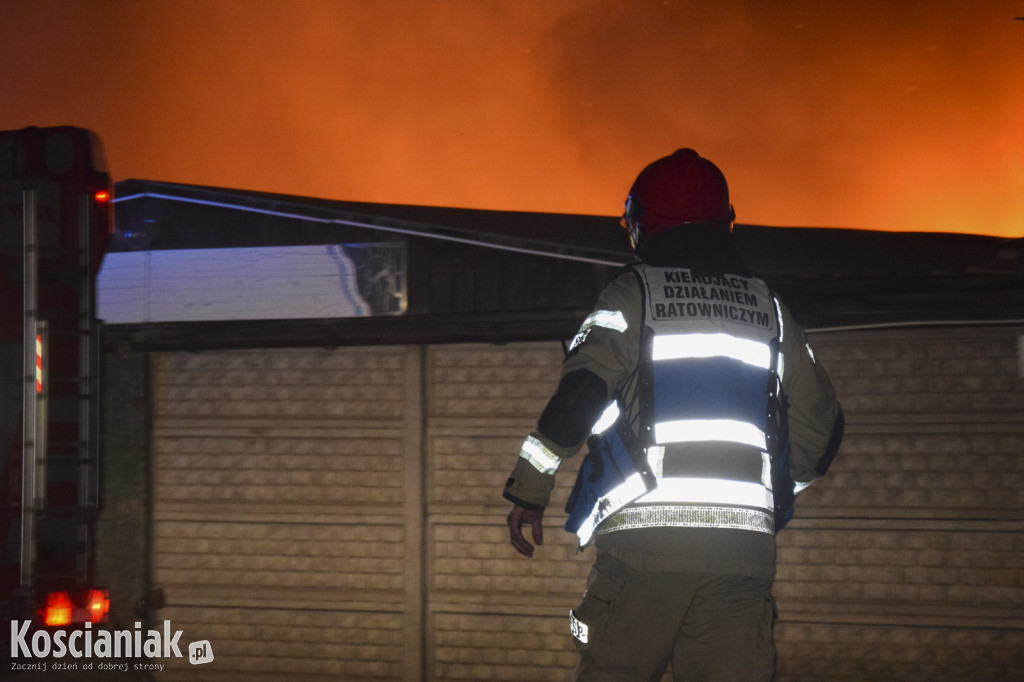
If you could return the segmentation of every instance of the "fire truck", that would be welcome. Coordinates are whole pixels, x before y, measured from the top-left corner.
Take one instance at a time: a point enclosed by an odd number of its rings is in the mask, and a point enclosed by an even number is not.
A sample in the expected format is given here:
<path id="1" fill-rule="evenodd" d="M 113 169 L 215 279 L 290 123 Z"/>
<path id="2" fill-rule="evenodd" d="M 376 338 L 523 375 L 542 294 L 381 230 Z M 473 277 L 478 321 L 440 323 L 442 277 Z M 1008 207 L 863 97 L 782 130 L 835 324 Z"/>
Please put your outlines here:
<path id="1" fill-rule="evenodd" d="M 63 126 L 0 132 L 0 484 L 3 496 L 0 520 L 3 560 L 0 569 L 0 620 L 31 620 L 37 628 L 73 627 L 87 622 L 104 623 L 109 606 L 108 593 L 95 584 L 95 523 L 100 504 L 98 428 L 98 351 L 94 285 L 112 228 L 111 187 L 99 138 L 87 129 Z"/>

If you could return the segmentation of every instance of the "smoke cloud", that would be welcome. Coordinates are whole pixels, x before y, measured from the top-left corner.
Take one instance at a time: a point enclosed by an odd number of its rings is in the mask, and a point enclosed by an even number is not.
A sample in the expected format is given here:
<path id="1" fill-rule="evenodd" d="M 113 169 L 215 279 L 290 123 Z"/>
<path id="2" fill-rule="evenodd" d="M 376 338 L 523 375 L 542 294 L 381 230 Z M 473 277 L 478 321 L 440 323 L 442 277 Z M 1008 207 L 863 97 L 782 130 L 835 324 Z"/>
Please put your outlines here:
<path id="1" fill-rule="evenodd" d="M 717 162 L 729 178 L 739 222 L 897 230 L 951 231 L 1024 236 L 1024 20 L 1024 2 L 933 1 L 824 3 L 815 0 L 699 2 L 595 0 L 435 0 L 405 4 L 383 0 L 0 0 L 0 128 L 69 124 L 92 128 L 104 139 L 113 175 L 360 201 L 615 215 L 639 168 L 683 145 Z"/>

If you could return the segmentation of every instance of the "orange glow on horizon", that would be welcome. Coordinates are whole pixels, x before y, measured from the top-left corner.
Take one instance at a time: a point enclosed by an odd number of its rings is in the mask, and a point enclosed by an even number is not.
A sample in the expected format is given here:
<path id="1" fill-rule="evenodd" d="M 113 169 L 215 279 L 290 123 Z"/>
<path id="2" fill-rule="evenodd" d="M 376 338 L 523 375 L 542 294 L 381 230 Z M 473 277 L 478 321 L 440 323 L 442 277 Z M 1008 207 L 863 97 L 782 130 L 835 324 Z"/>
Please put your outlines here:
<path id="1" fill-rule="evenodd" d="M 557 3 L 451 0 L 411 3 L 320 0 L 286 3 L 193 2 L 186 11 L 163 0 L 39 0 L 3 5 L 8 16 L 0 27 L 0 92 L 4 92 L 0 129 L 67 124 L 93 128 L 103 140 L 114 180 L 138 178 L 356 201 L 509 210 L 618 215 L 630 182 L 644 165 L 682 146 L 692 146 L 726 172 L 740 223 L 911 231 L 948 231 L 1024 237 L 1024 27 L 1024 0 L 970 4 L 957 0 L 867 1 L 843 4 L 798 0 L 781 7 L 749 0 L 710 5 L 672 1 L 567 0 Z"/>

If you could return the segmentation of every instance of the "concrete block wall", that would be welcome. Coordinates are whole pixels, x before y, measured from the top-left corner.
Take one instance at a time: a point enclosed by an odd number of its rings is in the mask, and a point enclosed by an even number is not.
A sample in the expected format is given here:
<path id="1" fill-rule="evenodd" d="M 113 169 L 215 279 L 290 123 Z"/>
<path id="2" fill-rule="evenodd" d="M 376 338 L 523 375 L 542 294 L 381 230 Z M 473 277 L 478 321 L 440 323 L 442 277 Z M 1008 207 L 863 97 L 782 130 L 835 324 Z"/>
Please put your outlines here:
<path id="1" fill-rule="evenodd" d="M 510 506 L 499 495 L 521 445 L 557 383 L 562 351 L 558 343 L 441 346 L 429 348 L 427 363 L 427 553 L 428 557 L 426 647 L 429 680 L 528 680 L 540 682 L 567 679 L 576 659 L 568 631 L 568 612 L 579 598 L 589 565 L 589 555 L 577 555 L 569 534 L 563 531 L 565 497 L 575 475 L 575 461 L 559 475 L 562 485 L 545 519 L 544 544 L 531 560 L 516 554 L 509 543 L 505 517 Z"/>
<path id="2" fill-rule="evenodd" d="M 1019 375 L 1018 329 L 981 327 L 965 329 L 899 329 L 810 335 L 817 355 L 830 372 L 847 415 L 847 437 L 831 473 L 800 496 L 797 517 L 779 537 L 779 569 L 775 592 L 781 616 L 776 629 L 779 680 L 1011 680 L 1024 678 L 1024 381 Z M 508 506 L 494 499 L 514 455 L 554 387 L 562 351 L 556 345 L 432 348 L 428 382 L 445 399 L 429 405 L 431 483 L 428 494 L 430 573 L 429 679 L 566 680 L 575 660 L 564 614 L 577 603 L 592 554 L 576 554 L 571 536 L 561 530 L 561 506 L 574 477 L 575 461 L 560 472 L 560 485 L 547 519 L 545 544 L 532 561 L 512 553 L 502 521 Z M 486 416 L 496 400 L 506 406 L 493 417 Z M 489 386 L 465 390 L 465 385 L 484 380 Z"/>
<path id="3" fill-rule="evenodd" d="M 272 679 L 285 673 L 326 680 L 566 680 L 576 660 L 566 616 L 579 600 L 593 554 L 577 553 L 562 512 L 579 461 L 565 463 L 546 521 L 544 546 L 528 561 L 509 546 L 501 488 L 520 446 L 557 382 L 562 350 L 559 343 L 401 347 L 232 351 L 154 355 L 154 581 L 168 592 L 169 607 L 157 613 L 214 644 L 218 669 L 180 668 L 180 679 Z M 960 329 L 896 329 L 811 335 L 816 353 L 832 375 L 848 419 L 847 438 L 831 473 L 799 497 L 797 517 L 779 538 L 777 647 L 780 682 L 811 680 L 1012 680 L 1024 673 L 1024 398 L 1018 351 L 1022 328 L 973 327 Z"/>
<path id="4" fill-rule="evenodd" d="M 795 521 L 779 537 L 779 567 L 775 590 L 781 618 L 777 631 L 780 680 L 1024 680 L 1024 379 L 1019 375 L 1018 328 L 977 327 L 973 328 L 903 329 L 811 335 L 816 354 L 828 369 L 847 413 L 847 431 L 841 453 L 829 474 L 799 497 Z"/>
<path id="5" fill-rule="evenodd" d="M 166 606 L 156 613 L 156 622 L 167 620 L 183 632 L 181 649 L 194 640 L 209 640 L 215 657 L 212 664 L 194 667 L 180 659 L 168 659 L 160 679 L 217 680 L 343 679 L 348 680 L 415 679 L 419 674 L 421 606 L 420 461 L 418 427 L 410 433 L 407 424 L 419 424 L 420 395 L 407 382 L 419 382 L 419 349 L 399 347 L 384 349 L 285 349 L 156 354 L 153 359 L 153 582 L 166 596 Z"/>

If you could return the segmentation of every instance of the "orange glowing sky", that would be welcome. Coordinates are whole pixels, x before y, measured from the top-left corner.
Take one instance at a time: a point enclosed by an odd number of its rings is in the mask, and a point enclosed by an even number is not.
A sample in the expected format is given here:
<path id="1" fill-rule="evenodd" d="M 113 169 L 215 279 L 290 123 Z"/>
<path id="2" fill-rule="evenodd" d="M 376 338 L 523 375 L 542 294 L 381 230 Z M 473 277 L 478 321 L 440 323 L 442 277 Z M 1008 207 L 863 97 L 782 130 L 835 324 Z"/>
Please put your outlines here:
<path id="1" fill-rule="evenodd" d="M 681 146 L 691 146 L 717 163 L 728 176 L 739 222 L 775 225 L 964 232 L 1024 237 L 1024 20 L 1022 0 L 725 0 L 719 1 L 619 0 L 0 0 L 0 129 L 66 124 L 92 128 L 103 138 L 114 179 L 141 178 L 358 201 L 617 215 L 628 186 L 644 164 Z"/>

